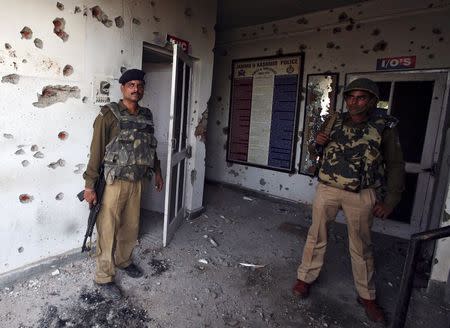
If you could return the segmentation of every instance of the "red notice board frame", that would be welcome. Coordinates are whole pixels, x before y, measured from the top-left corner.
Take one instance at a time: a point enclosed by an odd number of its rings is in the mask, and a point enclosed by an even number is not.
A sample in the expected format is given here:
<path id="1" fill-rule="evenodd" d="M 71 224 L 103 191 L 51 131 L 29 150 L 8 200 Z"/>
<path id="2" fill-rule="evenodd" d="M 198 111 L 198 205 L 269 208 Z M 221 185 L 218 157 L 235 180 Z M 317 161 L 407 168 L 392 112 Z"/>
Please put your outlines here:
<path id="1" fill-rule="evenodd" d="M 298 129 L 302 86 L 303 80 L 304 53 L 293 53 L 289 54 L 239 59 L 233 60 L 231 67 L 232 71 L 231 78 L 228 132 L 226 161 L 229 162 L 289 173 L 295 173 L 295 162 L 298 139 Z M 267 154 L 267 164 L 264 161 Z M 273 81 L 270 85 L 271 77 Z"/>

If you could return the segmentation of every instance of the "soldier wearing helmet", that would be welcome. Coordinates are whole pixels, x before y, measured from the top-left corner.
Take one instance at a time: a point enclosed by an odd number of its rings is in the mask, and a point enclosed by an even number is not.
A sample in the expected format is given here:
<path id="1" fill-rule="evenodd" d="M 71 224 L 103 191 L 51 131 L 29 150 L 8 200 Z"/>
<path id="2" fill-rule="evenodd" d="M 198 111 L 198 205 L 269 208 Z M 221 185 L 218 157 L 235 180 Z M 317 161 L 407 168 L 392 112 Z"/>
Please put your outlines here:
<path id="1" fill-rule="evenodd" d="M 353 81 L 346 86 L 343 93 L 348 112 L 335 114 L 331 131 L 328 135 L 322 128 L 316 137 L 316 145 L 323 149 L 323 157 L 318 176 L 319 181 L 313 204 L 313 218 L 304 249 L 302 261 L 298 269 L 298 279 L 292 291 L 297 295 L 307 298 L 311 285 L 319 275 L 322 266 L 327 244 L 327 224 L 334 220 L 338 211 L 342 209 L 346 217 L 353 274 L 358 296 L 357 300 L 365 309 L 367 316 L 373 321 L 386 323 L 383 311 L 376 301 L 374 274 L 374 262 L 371 247 L 371 228 L 374 216 L 384 219 L 389 216 L 400 200 L 404 185 L 404 163 L 396 126 L 398 121 L 377 106 L 379 98 L 379 91 L 376 83 L 369 79 L 361 78 Z"/>

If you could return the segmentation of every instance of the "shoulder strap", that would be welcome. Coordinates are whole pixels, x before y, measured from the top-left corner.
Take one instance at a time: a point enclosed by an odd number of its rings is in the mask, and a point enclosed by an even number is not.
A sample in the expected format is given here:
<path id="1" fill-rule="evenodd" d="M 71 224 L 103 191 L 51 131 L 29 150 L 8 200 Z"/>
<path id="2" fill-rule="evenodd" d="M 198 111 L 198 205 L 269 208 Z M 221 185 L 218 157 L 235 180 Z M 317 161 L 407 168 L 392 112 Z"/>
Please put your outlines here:
<path id="1" fill-rule="evenodd" d="M 120 117 L 121 117 L 118 103 L 112 102 L 105 105 L 111 110 L 111 111 L 118 120 L 120 121 Z"/>

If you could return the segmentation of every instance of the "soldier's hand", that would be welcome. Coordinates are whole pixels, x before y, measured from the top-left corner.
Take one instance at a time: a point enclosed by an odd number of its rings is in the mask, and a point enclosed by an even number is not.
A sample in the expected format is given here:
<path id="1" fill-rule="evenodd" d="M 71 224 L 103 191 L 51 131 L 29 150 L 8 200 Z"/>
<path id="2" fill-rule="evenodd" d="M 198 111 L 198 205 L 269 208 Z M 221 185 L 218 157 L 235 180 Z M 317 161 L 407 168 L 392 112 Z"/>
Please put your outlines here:
<path id="1" fill-rule="evenodd" d="M 155 187 L 158 192 L 162 191 L 163 187 L 164 184 L 163 179 L 160 172 L 157 172 L 155 175 Z"/>
<path id="2" fill-rule="evenodd" d="M 329 141 L 329 137 L 326 133 L 322 132 L 319 132 L 316 137 L 316 143 L 323 146 L 327 144 Z"/>
<path id="3" fill-rule="evenodd" d="M 96 205 L 97 203 L 97 197 L 96 193 L 93 189 L 87 188 L 85 188 L 84 193 L 84 199 L 89 203 L 89 207 L 92 208 L 92 206 Z"/>
<path id="4" fill-rule="evenodd" d="M 393 209 L 382 202 L 377 202 L 374 207 L 372 211 L 374 216 L 378 217 L 384 220 L 385 219 L 392 213 Z"/>

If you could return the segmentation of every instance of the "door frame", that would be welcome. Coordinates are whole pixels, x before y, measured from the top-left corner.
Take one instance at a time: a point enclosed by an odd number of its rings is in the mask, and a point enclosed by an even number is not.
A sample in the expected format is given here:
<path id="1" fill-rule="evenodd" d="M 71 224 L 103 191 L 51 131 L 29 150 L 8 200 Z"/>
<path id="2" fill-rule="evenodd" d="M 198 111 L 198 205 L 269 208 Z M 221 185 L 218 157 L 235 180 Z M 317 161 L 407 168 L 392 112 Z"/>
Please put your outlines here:
<path id="1" fill-rule="evenodd" d="M 398 80 L 405 76 L 407 80 L 420 80 L 420 74 L 429 75 L 436 75 L 436 79 L 442 79 L 442 97 L 440 105 L 440 112 L 437 121 L 437 126 L 434 145 L 432 145 L 432 157 L 431 162 L 437 163 L 438 168 L 436 176 L 428 178 L 427 188 L 430 190 L 426 192 L 425 198 L 427 205 L 422 208 L 422 213 L 418 219 L 412 220 L 409 224 L 391 220 L 382 220 L 375 217 L 374 224 L 374 230 L 382 233 L 399 237 L 409 239 L 411 234 L 417 232 L 439 227 L 442 212 L 448 187 L 448 183 L 450 163 L 447 163 L 443 157 L 447 138 L 450 144 L 450 136 L 446 137 L 448 133 L 445 129 L 449 120 L 449 107 L 450 69 L 424 69 L 422 70 L 369 72 L 363 72 L 347 73 L 345 79 L 347 85 L 350 78 L 365 77 L 381 77 L 385 76 L 389 80 Z M 419 211 L 421 204 L 414 203 L 413 211 Z M 419 78 L 407 78 L 411 75 L 417 75 Z M 433 125 L 427 125 L 427 134 L 429 130 Z M 388 78 L 390 76 L 397 77 L 393 79 Z M 342 98 L 343 109 L 344 107 L 343 96 Z M 424 142 L 424 149 L 427 145 Z M 428 124 L 432 123 L 429 120 Z"/>

